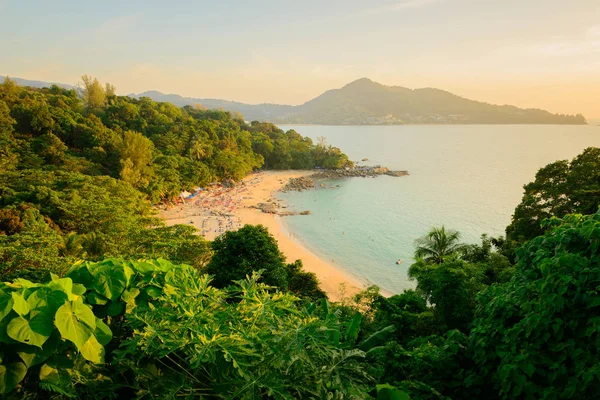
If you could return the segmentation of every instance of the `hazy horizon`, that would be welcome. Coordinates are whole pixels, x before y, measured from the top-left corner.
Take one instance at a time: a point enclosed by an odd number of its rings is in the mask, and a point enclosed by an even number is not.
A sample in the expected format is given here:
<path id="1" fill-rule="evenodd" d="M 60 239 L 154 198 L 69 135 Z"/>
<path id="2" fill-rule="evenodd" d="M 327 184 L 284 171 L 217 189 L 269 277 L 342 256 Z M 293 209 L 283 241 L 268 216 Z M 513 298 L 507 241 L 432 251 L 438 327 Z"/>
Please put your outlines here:
<path id="1" fill-rule="evenodd" d="M 201 98 L 218 98 L 249 103 L 301 104 L 327 91 L 364 77 L 388 86 L 401 86 L 411 88 L 436 87 L 470 99 L 497 104 L 509 104 L 525 108 L 540 108 L 555 113 L 582 114 L 590 121 L 600 120 L 600 26 L 597 0 L 574 0 L 567 9 L 560 0 L 503 1 L 479 0 L 420 0 L 360 2 L 335 0 L 324 4 L 314 1 L 292 4 L 263 0 L 252 4 L 189 2 L 172 3 L 107 1 L 102 4 L 81 4 L 73 0 L 50 3 L 0 0 L 0 12 L 5 17 L 0 29 L 0 51 L 4 54 L 1 74 L 27 79 L 75 84 L 84 73 L 116 85 L 118 94 L 138 93 L 150 90 Z"/>

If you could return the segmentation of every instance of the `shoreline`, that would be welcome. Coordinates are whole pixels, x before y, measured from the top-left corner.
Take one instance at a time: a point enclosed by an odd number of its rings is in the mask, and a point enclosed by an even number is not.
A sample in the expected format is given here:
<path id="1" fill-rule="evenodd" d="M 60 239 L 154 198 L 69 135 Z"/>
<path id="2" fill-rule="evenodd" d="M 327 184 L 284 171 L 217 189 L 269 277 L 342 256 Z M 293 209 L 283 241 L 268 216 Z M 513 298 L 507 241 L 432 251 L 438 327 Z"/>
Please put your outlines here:
<path id="1" fill-rule="evenodd" d="M 308 177 L 316 171 L 287 171 L 263 171 L 246 176 L 240 185 L 233 189 L 222 189 L 219 193 L 229 190 L 221 196 L 221 202 L 211 195 L 212 191 L 207 191 L 204 196 L 170 210 L 162 210 L 158 213 L 168 226 L 179 224 L 190 224 L 200 229 L 200 233 L 209 241 L 228 230 L 234 230 L 246 224 L 265 226 L 278 242 L 279 249 L 285 256 L 288 263 L 292 262 L 298 259 L 302 260 L 304 271 L 315 273 L 320 283 L 321 288 L 328 294 L 330 300 L 338 301 L 345 297 L 352 296 L 367 287 L 369 284 L 317 256 L 298 241 L 292 238 L 290 233 L 283 224 L 282 217 L 266 213 L 254 207 L 258 204 L 277 200 L 275 194 L 292 178 Z M 209 210 L 201 204 L 215 204 L 219 211 Z"/>

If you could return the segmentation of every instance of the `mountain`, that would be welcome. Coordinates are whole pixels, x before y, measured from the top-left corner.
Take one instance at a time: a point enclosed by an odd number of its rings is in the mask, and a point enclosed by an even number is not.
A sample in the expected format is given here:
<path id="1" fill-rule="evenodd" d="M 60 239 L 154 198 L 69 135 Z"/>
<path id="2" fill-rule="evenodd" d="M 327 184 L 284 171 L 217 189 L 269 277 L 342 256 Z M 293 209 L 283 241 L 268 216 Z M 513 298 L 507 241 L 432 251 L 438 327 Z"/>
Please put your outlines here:
<path id="1" fill-rule="evenodd" d="M 363 78 L 348 84 L 342 88 L 330 90 L 312 100 L 298 106 L 267 104 L 253 105 L 214 99 L 187 98 L 176 95 L 166 95 L 159 92 L 147 92 L 131 96 L 138 97 L 149 97 L 156 101 L 168 101 L 178 105 L 200 104 L 208 108 L 222 108 L 228 111 L 237 111 L 244 115 L 247 120 L 258 120 L 284 124 L 366 125 L 395 124 L 577 124 L 587 124 L 583 115 L 568 115 L 554 114 L 538 109 L 523 109 L 507 105 L 500 106 L 466 99 L 446 91 L 432 88 L 410 89 L 398 86 L 386 86 Z"/>
<path id="2" fill-rule="evenodd" d="M 166 94 L 156 91 L 149 91 L 128 96 L 137 98 L 148 97 L 156 101 L 169 102 L 179 106 L 199 104 L 210 109 L 222 109 L 228 111 L 241 113 L 249 121 L 256 120 L 284 124 L 364 125 L 419 124 L 586 124 L 585 118 L 581 115 L 554 114 L 540 109 L 524 109 L 508 105 L 496 105 L 467 99 L 443 90 L 431 88 L 411 89 L 398 86 L 385 86 L 366 78 L 362 78 L 352 82 L 339 89 L 330 90 L 303 104 L 296 106 L 272 104 L 252 104 L 216 99 L 183 97 L 176 94 Z M 18 85 L 38 87 L 50 87 L 51 83 L 14 78 Z M 55 84 L 67 88 L 73 88 L 73 85 Z"/>
<path id="3" fill-rule="evenodd" d="M 254 105 L 237 102 L 218 99 L 195 98 L 185 97 L 175 94 L 166 94 L 156 91 L 149 91 L 138 94 L 130 94 L 127 96 L 135 98 L 148 97 L 155 101 L 168 102 L 178 106 L 192 105 L 199 104 L 209 109 L 223 109 L 227 111 L 238 112 L 245 116 L 245 120 L 253 120 L 270 121 L 292 112 L 294 106 L 271 104 L 262 104 Z"/>
<path id="4" fill-rule="evenodd" d="M 10 77 L 10 79 L 14 81 L 17 85 L 22 86 L 27 86 L 37 88 L 50 87 L 53 85 L 66 89 L 73 89 L 76 87 L 71 85 L 60 83 L 46 82 L 42 81 L 30 80 Z M 0 81 L 4 81 L 7 76 L 0 76 Z"/>

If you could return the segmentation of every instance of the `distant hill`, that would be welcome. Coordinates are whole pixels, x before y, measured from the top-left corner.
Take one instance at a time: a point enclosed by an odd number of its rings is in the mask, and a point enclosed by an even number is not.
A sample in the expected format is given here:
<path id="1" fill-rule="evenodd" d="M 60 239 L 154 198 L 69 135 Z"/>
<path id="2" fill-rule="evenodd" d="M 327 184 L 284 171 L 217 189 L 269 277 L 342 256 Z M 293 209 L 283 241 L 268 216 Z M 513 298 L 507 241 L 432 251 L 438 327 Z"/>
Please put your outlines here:
<path id="1" fill-rule="evenodd" d="M 146 92 L 131 96 L 138 97 L 147 96 L 156 101 L 168 101 L 178 105 L 200 104 L 208 108 L 222 108 L 228 111 L 237 111 L 244 115 L 247 120 L 259 120 L 277 123 L 343 125 L 418 124 L 587 124 L 583 115 L 560 115 L 537 109 L 523 109 L 507 105 L 500 106 L 466 99 L 443 90 L 430 88 L 412 89 L 396 86 L 386 86 L 363 78 L 348 84 L 342 88 L 330 90 L 312 100 L 298 106 L 267 104 L 252 105 L 215 99 L 187 98 L 176 95 L 166 95 L 159 92 Z"/>
<path id="2" fill-rule="evenodd" d="M 66 89 L 72 89 L 76 86 L 60 83 L 56 83 L 40 81 L 17 78 L 10 77 L 11 80 L 15 81 L 16 84 L 20 86 L 26 86 L 38 88 L 49 87 L 53 85 Z M 7 76 L 0 76 L 0 82 L 4 80 Z"/>
<path id="3" fill-rule="evenodd" d="M 540 109 L 523 109 L 508 105 L 496 105 L 467 99 L 442 90 L 433 88 L 411 89 L 398 86 L 386 86 L 363 78 L 350 83 L 339 89 L 330 90 L 299 106 L 271 104 L 252 104 L 216 99 L 182 97 L 176 94 L 166 94 L 156 91 L 149 91 L 128 96 L 137 98 L 148 97 L 156 101 L 168 102 L 180 106 L 199 104 L 210 109 L 221 109 L 240 113 L 249 121 L 256 120 L 284 124 L 364 125 L 423 124 L 586 124 L 586 119 L 581 115 L 554 114 Z M 52 83 L 12 78 L 21 86 L 43 87 L 52 85 Z M 74 86 L 56 83 L 56 85 L 66 88 L 73 88 Z"/>
<path id="4" fill-rule="evenodd" d="M 148 97 L 155 101 L 168 102 L 178 106 L 192 105 L 199 104 L 209 109 L 223 109 L 227 111 L 236 111 L 244 115 L 245 119 L 250 121 L 254 120 L 267 121 L 273 121 L 282 116 L 292 112 L 295 106 L 271 104 L 262 104 L 254 105 L 237 102 L 218 99 L 193 98 L 185 97 L 175 94 L 166 94 L 156 91 L 148 91 L 138 94 L 129 94 L 129 96 L 135 98 Z"/>

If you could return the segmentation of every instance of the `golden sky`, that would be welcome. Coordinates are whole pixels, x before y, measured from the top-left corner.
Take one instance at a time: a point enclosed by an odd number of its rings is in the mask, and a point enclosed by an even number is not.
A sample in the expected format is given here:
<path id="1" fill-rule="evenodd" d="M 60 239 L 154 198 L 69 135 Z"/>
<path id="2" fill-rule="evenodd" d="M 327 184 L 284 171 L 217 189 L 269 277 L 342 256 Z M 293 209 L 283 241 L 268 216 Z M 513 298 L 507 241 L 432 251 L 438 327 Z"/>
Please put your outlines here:
<path id="1" fill-rule="evenodd" d="M 589 119 L 600 119 L 600 0 L 374 0 L 307 0 L 300 2 L 279 0 L 231 1 L 216 2 L 198 1 L 167 2 L 147 0 L 88 2 L 69 0 L 53 2 L 0 0 L 3 22 L 0 26 L 0 74 L 29 79 L 75 84 L 84 73 L 115 84 L 119 95 L 153 90 L 201 98 L 220 98 L 251 103 L 263 102 L 297 104 L 310 100 L 323 92 L 365 76 L 383 84 L 413 88 L 437 87 L 471 99 L 494 103 L 546 109 L 558 113 L 582 113 Z"/>

